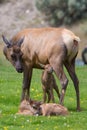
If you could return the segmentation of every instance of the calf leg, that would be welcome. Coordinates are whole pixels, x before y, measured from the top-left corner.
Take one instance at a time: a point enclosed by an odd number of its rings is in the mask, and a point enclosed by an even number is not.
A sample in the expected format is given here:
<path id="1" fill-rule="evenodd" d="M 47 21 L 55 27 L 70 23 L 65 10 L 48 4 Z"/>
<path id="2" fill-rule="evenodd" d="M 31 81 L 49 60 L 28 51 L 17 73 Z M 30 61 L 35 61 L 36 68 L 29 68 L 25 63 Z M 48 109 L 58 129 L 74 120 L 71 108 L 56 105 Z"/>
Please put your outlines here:
<path id="1" fill-rule="evenodd" d="M 51 95 L 49 90 L 47 91 L 48 99 L 47 103 L 49 103 L 51 99 Z"/>
<path id="2" fill-rule="evenodd" d="M 27 66 L 24 70 L 23 77 L 23 83 L 22 92 L 21 101 L 25 99 L 26 98 L 28 100 L 30 100 L 30 86 L 32 74 L 32 68 L 27 68 Z"/>
<path id="3" fill-rule="evenodd" d="M 49 103 L 51 99 L 50 91 L 45 89 L 43 89 L 43 101 L 45 104 L 48 96 L 48 101 L 47 102 Z M 44 86 L 43 88 L 45 88 Z M 46 96 L 46 94 L 47 94 L 47 95 Z"/>
<path id="4" fill-rule="evenodd" d="M 46 96 L 46 92 L 43 88 L 43 101 L 45 104 L 47 97 Z"/>
<path id="5" fill-rule="evenodd" d="M 68 64 L 68 62 L 65 62 L 65 66 L 74 84 L 75 89 L 76 93 L 77 103 L 77 110 L 80 111 L 80 104 L 79 91 L 79 81 L 75 72 L 75 60 L 74 58 L 71 62 L 71 63 Z"/>
<path id="6" fill-rule="evenodd" d="M 55 102 L 53 91 L 53 88 L 50 88 L 50 94 L 52 102 Z M 52 86 L 51 85 L 51 87 L 52 87 Z"/>

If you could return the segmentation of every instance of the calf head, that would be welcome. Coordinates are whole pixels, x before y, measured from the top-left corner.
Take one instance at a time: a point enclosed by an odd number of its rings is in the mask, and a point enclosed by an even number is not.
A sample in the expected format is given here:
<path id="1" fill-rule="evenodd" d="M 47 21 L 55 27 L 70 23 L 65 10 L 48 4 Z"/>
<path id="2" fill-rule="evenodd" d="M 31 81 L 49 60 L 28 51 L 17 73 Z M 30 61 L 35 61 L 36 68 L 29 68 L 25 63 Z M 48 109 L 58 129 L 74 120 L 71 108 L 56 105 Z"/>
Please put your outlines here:
<path id="1" fill-rule="evenodd" d="M 44 70 L 42 74 L 42 82 L 44 82 L 45 80 L 46 83 L 50 81 L 48 80 L 50 80 L 52 75 L 53 69 L 50 64 L 46 64 L 48 65 L 44 65 Z"/>
<path id="2" fill-rule="evenodd" d="M 50 64 L 48 64 L 44 66 L 45 71 L 49 74 L 51 74 L 53 71 L 53 69 Z"/>
<path id="3" fill-rule="evenodd" d="M 22 73 L 23 71 L 23 62 L 22 57 L 23 53 L 21 51 L 21 45 L 23 42 L 24 38 L 19 39 L 18 41 L 14 43 L 13 41 L 9 41 L 4 37 L 6 36 L 2 36 L 3 40 L 6 45 L 3 50 L 3 52 L 8 61 L 12 62 L 11 63 L 15 68 L 17 72 Z"/>

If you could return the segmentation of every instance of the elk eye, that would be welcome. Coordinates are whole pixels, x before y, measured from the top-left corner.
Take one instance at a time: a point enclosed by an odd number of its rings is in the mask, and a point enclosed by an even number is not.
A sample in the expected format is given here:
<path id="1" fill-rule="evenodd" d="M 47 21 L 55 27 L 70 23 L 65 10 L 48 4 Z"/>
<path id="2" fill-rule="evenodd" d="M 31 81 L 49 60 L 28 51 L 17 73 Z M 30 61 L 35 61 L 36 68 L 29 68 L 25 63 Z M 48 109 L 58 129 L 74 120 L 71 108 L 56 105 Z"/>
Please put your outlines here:
<path id="1" fill-rule="evenodd" d="M 13 53 L 11 56 L 12 60 L 16 60 L 16 57 Z"/>

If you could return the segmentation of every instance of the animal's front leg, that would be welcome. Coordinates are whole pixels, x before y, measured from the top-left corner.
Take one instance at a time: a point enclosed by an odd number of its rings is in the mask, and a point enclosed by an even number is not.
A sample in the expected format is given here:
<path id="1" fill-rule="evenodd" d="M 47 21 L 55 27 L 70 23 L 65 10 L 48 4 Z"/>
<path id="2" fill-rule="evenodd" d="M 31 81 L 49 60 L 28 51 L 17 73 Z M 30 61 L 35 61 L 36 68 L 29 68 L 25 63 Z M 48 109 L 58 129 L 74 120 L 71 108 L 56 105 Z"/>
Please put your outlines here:
<path id="1" fill-rule="evenodd" d="M 54 97 L 53 88 L 50 88 L 50 93 L 52 102 L 54 103 L 55 101 Z"/>
<path id="2" fill-rule="evenodd" d="M 48 99 L 47 103 L 49 103 L 51 99 L 51 95 L 49 90 L 47 91 Z"/>
<path id="3" fill-rule="evenodd" d="M 23 81 L 22 92 L 21 101 L 23 101 L 25 99 L 30 100 L 30 86 L 32 75 L 32 67 L 25 67 L 23 75 Z"/>

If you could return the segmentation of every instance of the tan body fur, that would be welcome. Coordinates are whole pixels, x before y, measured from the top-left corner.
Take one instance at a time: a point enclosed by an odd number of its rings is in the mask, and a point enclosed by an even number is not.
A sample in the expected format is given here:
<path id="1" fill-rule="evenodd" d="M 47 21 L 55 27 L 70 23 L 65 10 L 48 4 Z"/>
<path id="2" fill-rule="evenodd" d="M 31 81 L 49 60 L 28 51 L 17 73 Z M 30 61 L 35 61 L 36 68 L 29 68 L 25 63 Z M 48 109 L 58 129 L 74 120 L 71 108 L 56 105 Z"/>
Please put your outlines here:
<path id="1" fill-rule="evenodd" d="M 40 105 L 41 110 L 40 108 L 40 110 L 42 115 L 45 116 L 52 116 L 55 115 L 53 116 L 63 115 L 64 116 L 69 114 L 69 113 L 66 107 L 63 106 L 59 104 L 53 103 L 48 103 Z"/>
<path id="2" fill-rule="evenodd" d="M 73 54 L 73 57 L 77 54 L 78 50 L 78 46 L 74 45 L 73 40 L 77 40 L 78 43 L 80 41 L 79 37 L 75 36 L 72 32 L 67 30 L 68 29 L 58 28 L 59 29 L 55 28 L 43 28 L 39 29 L 26 29 L 18 33 L 12 40 L 13 42 L 17 42 L 19 38 L 24 37 L 25 37 L 24 42 L 21 47 L 21 51 L 23 52 L 23 59 L 27 59 L 25 61 L 27 60 L 26 64 L 30 64 L 30 60 L 32 65 L 33 64 L 34 64 L 35 67 L 37 67 L 37 65 L 35 65 L 35 60 L 34 62 L 35 57 L 34 52 L 36 52 L 38 56 L 40 62 L 45 64 L 49 62 L 48 60 L 50 60 L 49 58 L 51 57 L 52 53 L 56 52 L 55 56 L 56 54 L 58 57 L 58 52 L 60 56 L 60 52 L 63 48 L 64 50 L 64 42 L 68 50 L 66 51 L 68 51 L 67 56 L 71 58 Z M 73 47 L 73 46 L 75 46 L 74 50 Z M 32 62 L 33 60 L 33 63 Z"/>

